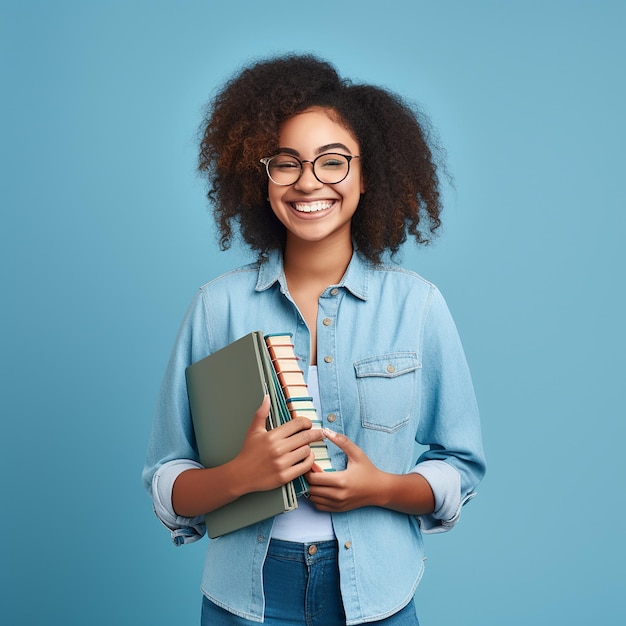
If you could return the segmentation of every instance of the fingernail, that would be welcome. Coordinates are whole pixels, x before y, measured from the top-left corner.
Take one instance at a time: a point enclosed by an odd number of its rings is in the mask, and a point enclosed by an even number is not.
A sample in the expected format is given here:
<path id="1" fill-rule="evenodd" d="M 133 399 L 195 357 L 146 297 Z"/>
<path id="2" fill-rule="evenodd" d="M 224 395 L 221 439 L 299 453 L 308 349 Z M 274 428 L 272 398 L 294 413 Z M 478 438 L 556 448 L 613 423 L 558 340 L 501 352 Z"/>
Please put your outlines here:
<path id="1" fill-rule="evenodd" d="M 336 433 L 333 431 L 326 428 L 321 429 L 323 430 L 324 436 L 329 438 L 332 439 L 335 437 Z"/>

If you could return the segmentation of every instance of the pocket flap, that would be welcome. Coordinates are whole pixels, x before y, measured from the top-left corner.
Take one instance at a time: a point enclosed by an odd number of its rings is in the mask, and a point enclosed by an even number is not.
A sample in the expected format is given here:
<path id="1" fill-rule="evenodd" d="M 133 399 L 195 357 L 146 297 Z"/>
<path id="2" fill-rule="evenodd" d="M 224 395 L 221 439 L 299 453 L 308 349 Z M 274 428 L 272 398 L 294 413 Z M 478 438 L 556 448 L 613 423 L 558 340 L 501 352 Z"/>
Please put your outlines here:
<path id="1" fill-rule="evenodd" d="M 420 368 L 422 364 L 415 353 L 388 353 L 390 354 L 380 355 L 361 360 L 354 363 L 357 378 L 370 377 L 378 377 L 393 378 Z"/>

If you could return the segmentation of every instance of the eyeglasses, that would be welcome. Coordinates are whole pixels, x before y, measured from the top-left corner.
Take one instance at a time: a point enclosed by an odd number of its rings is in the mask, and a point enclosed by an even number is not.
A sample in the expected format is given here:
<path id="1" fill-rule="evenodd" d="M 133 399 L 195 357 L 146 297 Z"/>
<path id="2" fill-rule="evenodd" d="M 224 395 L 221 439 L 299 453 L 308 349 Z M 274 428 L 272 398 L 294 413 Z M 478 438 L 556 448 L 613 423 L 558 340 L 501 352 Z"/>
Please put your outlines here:
<path id="1" fill-rule="evenodd" d="M 337 153 L 327 153 L 317 156 L 313 161 L 307 160 L 301 160 L 291 155 L 281 154 L 260 159 L 260 162 L 266 166 L 267 174 L 271 181 L 280 186 L 289 186 L 294 184 L 301 178 L 304 163 L 311 163 L 314 177 L 320 182 L 326 184 L 336 184 L 343 181 L 348 175 L 350 170 L 350 163 L 353 158 L 359 158 L 359 155 L 348 155 Z"/>

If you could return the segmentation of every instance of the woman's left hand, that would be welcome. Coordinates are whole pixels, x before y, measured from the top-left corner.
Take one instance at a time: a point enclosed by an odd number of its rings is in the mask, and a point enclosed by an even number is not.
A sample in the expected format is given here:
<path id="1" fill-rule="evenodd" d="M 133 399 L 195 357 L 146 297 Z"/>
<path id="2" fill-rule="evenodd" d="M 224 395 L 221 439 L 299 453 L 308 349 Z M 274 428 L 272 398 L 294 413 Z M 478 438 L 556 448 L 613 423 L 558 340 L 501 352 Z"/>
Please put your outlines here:
<path id="1" fill-rule="evenodd" d="M 307 474 L 306 478 L 310 486 L 310 501 L 314 503 L 319 510 L 333 512 L 342 512 L 365 506 L 378 505 L 382 504 L 380 497 L 384 491 L 385 473 L 376 468 L 362 449 L 344 435 L 326 430 L 328 439 L 341 448 L 347 457 L 347 468 L 342 471 L 330 472 L 312 471 Z"/>

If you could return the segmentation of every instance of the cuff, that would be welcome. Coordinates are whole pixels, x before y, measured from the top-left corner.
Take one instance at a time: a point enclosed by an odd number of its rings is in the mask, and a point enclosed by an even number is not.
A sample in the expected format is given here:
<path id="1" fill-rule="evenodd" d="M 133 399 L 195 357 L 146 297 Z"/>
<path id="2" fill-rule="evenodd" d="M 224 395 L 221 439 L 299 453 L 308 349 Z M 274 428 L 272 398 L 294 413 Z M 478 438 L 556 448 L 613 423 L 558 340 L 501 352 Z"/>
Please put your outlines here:
<path id="1" fill-rule="evenodd" d="M 445 532 L 451 529 L 459 520 L 462 506 L 475 495 L 474 491 L 461 499 L 461 478 L 459 472 L 450 464 L 440 460 L 429 460 L 418 464 L 411 472 L 422 475 L 428 482 L 433 492 L 435 499 L 435 511 L 431 514 L 419 516 L 421 530 L 424 534 Z"/>
<path id="2" fill-rule="evenodd" d="M 173 543 L 178 546 L 199 540 L 205 533 L 204 516 L 190 518 L 178 516 L 173 509 L 172 498 L 172 490 L 175 481 L 181 473 L 190 469 L 202 469 L 202 465 L 192 460 L 182 459 L 168 462 L 161 466 L 153 476 L 152 487 L 153 506 L 156 515 L 161 522 L 170 532 Z"/>

